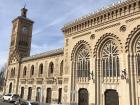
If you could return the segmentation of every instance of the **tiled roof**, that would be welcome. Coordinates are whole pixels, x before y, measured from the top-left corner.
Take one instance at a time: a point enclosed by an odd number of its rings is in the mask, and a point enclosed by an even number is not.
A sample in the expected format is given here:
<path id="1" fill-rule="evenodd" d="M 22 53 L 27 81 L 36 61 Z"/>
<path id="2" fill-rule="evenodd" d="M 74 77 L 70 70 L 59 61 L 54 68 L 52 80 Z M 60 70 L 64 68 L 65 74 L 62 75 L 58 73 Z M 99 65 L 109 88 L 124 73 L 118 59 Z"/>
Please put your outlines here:
<path id="1" fill-rule="evenodd" d="M 52 50 L 42 53 L 34 55 L 33 55 L 29 57 L 22 58 L 21 62 L 22 60 L 22 62 L 32 60 L 41 58 L 46 57 L 57 55 L 62 54 L 64 53 L 64 49 L 63 48 L 59 48 L 59 49 Z"/>

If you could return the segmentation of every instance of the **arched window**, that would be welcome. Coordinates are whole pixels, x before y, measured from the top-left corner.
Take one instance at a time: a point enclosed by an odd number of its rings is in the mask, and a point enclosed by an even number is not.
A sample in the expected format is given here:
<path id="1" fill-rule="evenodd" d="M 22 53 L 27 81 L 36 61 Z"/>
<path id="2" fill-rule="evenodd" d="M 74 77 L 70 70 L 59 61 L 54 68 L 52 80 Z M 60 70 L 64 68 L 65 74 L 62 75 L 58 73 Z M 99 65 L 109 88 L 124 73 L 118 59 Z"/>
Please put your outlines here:
<path id="1" fill-rule="evenodd" d="M 32 65 L 31 68 L 31 74 L 29 75 L 33 76 L 34 74 L 34 65 Z"/>
<path id="2" fill-rule="evenodd" d="M 101 52 L 102 62 L 103 73 L 103 77 L 116 77 L 120 76 L 120 72 L 119 57 L 119 53 L 118 46 L 111 40 L 110 40 L 107 42 L 106 43 L 103 47 Z"/>
<path id="3" fill-rule="evenodd" d="M 11 76 L 9 77 L 13 78 L 15 75 L 15 68 L 12 68 L 11 71 Z"/>
<path id="4" fill-rule="evenodd" d="M 139 38 L 136 44 L 136 48 L 137 56 L 137 73 L 139 77 L 140 75 L 140 38 Z"/>
<path id="5" fill-rule="evenodd" d="M 88 57 L 90 57 L 89 53 L 89 49 L 85 46 L 87 45 L 81 45 L 78 49 L 75 55 L 75 60 L 74 67 L 75 65 L 74 69 L 75 68 L 74 70 L 76 70 L 77 76 L 79 82 L 85 82 L 89 80 L 90 65 L 90 58 Z"/>
<path id="6" fill-rule="evenodd" d="M 9 88 L 9 93 L 12 93 L 12 83 L 10 83 Z"/>
<path id="7" fill-rule="evenodd" d="M 43 65 L 42 62 L 39 66 L 39 74 L 43 74 Z"/>
<path id="8" fill-rule="evenodd" d="M 54 70 L 54 66 L 53 62 L 50 62 L 49 67 L 49 75 L 52 74 L 53 74 Z"/>
<path id="9" fill-rule="evenodd" d="M 140 76 L 140 54 L 138 52 L 137 57 L 137 64 L 138 72 L 138 76 Z"/>
<path id="10" fill-rule="evenodd" d="M 64 75 L 63 74 L 63 60 L 60 65 L 60 76 Z"/>
<path id="11" fill-rule="evenodd" d="M 23 72 L 23 77 L 25 77 L 27 72 L 27 67 L 25 65 Z"/>

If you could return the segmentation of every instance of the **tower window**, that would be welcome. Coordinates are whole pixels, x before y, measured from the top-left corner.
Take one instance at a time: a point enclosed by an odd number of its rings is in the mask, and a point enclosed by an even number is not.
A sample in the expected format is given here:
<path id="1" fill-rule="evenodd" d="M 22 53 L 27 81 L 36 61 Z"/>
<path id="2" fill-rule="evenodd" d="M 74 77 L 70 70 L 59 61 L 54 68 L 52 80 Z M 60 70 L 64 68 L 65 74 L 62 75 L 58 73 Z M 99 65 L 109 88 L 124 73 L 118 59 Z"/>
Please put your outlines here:
<path id="1" fill-rule="evenodd" d="M 12 68 L 11 71 L 11 76 L 9 77 L 13 78 L 15 75 L 15 68 Z"/>
<path id="2" fill-rule="evenodd" d="M 25 41 L 19 41 L 19 45 L 27 47 L 28 45 L 29 44 Z"/>

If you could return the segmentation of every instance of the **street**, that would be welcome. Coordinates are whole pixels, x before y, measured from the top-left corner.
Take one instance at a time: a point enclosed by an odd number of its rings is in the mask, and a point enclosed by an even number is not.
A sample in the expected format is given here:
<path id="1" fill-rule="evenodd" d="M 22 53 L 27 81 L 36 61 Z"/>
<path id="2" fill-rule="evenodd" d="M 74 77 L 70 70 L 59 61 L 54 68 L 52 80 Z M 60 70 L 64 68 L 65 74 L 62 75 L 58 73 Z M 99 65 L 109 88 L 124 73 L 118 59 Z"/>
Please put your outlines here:
<path id="1" fill-rule="evenodd" d="M 15 105 L 13 103 L 3 102 L 0 98 L 0 105 Z"/>
<path id="2" fill-rule="evenodd" d="M 3 102 L 1 98 L 0 100 L 0 105 L 15 105 L 13 103 Z M 63 105 L 61 104 L 39 104 L 42 105 Z"/>

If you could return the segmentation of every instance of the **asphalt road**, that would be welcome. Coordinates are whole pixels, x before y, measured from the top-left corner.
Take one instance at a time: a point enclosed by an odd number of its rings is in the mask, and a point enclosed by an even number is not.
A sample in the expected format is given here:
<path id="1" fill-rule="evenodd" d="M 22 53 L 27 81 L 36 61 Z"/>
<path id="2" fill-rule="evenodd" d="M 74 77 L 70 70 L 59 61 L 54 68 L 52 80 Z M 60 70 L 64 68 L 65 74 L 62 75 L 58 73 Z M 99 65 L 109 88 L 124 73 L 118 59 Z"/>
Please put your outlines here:
<path id="1" fill-rule="evenodd" d="M 13 103 L 3 102 L 0 98 L 0 105 L 15 105 Z"/>

